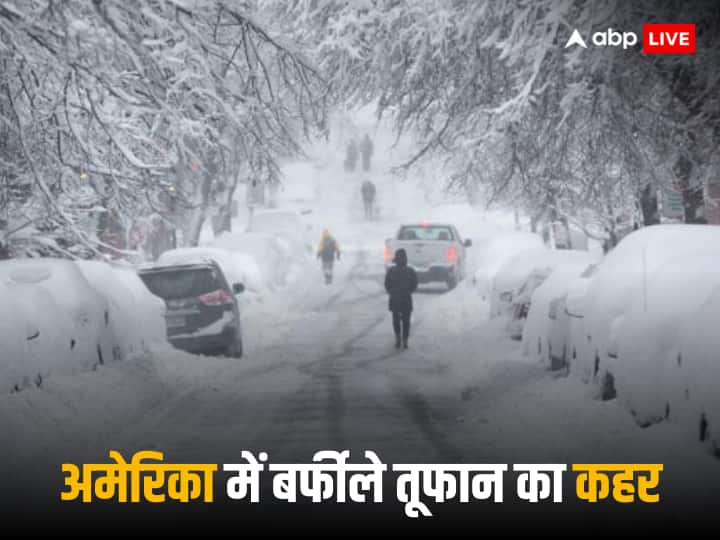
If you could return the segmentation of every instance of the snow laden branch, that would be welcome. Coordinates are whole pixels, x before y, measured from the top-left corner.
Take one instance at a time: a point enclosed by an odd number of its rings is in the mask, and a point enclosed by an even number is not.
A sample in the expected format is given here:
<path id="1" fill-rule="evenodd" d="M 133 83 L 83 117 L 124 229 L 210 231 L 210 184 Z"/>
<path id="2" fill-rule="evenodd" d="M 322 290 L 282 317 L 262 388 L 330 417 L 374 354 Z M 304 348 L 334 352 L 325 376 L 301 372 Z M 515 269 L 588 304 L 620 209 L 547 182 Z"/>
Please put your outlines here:
<path id="1" fill-rule="evenodd" d="M 580 221 L 590 213 L 606 225 L 634 211 L 635 203 L 649 184 L 654 189 L 684 181 L 687 205 L 713 169 L 713 153 L 720 139 L 720 85 L 715 67 L 720 59 L 720 35 L 716 31 L 720 15 L 711 0 L 684 5 L 671 1 L 660 6 L 649 0 L 634 2 L 581 0 L 410 2 L 375 0 L 364 2 L 338 2 L 330 0 L 263 0 L 293 38 L 311 50 L 333 90 L 333 98 L 344 104 L 377 103 L 378 113 L 393 116 L 397 131 L 417 137 L 417 153 L 405 165 L 409 167 L 440 156 L 448 170 L 448 188 L 483 194 L 486 200 L 522 208 L 533 217 L 561 213 Z M 636 51 L 617 51 L 611 47 L 588 50 L 563 47 L 576 27 L 584 35 L 610 27 L 641 32 L 643 22 L 697 20 L 698 55 L 648 57 Z"/>
<path id="2" fill-rule="evenodd" d="M 7 238 L 22 231 L 31 237 L 50 237 L 52 242 L 37 242 L 45 253 L 47 244 L 62 243 L 63 252 L 95 253 L 103 241 L 108 215 L 125 231 L 138 218 L 155 212 L 166 220 L 187 222 L 182 216 L 189 212 L 195 225 L 188 241 L 196 241 L 199 228 L 216 199 L 238 173 L 263 181 L 276 181 L 279 173 L 278 160 L 301 151 L 304 139 L 325 126 L 326 82 L 302 50 L 277 32 L 252 3 L 200 0 L 192 2 L 92 1 L 71 0 L 66 2 L 0 2 L 0 151 L 4 167 L 0 185 L 0 231 Z"/>

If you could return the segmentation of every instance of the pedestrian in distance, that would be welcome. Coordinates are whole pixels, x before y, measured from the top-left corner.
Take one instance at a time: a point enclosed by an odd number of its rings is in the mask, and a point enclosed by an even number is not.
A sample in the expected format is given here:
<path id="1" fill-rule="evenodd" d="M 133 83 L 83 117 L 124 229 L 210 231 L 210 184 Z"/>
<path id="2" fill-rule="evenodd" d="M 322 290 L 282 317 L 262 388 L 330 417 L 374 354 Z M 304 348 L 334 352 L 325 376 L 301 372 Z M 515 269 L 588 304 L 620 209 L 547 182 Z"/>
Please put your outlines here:
<path id="1" fill-rule="evenodd" d="M 373 144 L 367 132 L 360 144 L 360 152 L 362 160 L 362 170 L 365 172 L 369 172 L 371 165 L 371 160 L 373 152 Z"/>
<path id="2" fill-rule="evenodd" d="M 418 287 L 417 275 L 414 269 L 407 264 L 407 255 L 405 250 L 401 248 L 396 251 L 393 261 L 394 265 L 388 269 L 385 278 L 385 288 L 389 296 L 389 309 L 392 313 L 392 323 L 395 336 L 395 345 L 398 350 L 401 346 L 407 349 L 410 330 L 411 314 L 413 307 L 412 294 Z"/>
<path id="3" fill-rule="evenodd" d="M 346 152 L 346 156 L 344 162 L 344 167 L 346 172 L 353 172 L 356 166 L 358 157 L 358 147 L 356 141 L 353 139 L 351 139 L 347 147 Z"/>
<path id="4" fill-rule="evenodd" d="M 373 182 L 369 180 L 365 180 L 361 186 L 361 191 L 364 207 L 364 213 L 366 219 L 372 219 L 373 215 L 374 202 L 376 191 L 375 186 Z"/>
<path id="5" fill-rule="evenodd" d="M 338 243 L 328 229 L 324 229 L 320 240 L 317 252 L 317 258 L 322 261 L 322 267 L 326 285 L 332 283 L 333 273 L 333 267 L 335 259 L 340 260 L 340 251 Z"/>

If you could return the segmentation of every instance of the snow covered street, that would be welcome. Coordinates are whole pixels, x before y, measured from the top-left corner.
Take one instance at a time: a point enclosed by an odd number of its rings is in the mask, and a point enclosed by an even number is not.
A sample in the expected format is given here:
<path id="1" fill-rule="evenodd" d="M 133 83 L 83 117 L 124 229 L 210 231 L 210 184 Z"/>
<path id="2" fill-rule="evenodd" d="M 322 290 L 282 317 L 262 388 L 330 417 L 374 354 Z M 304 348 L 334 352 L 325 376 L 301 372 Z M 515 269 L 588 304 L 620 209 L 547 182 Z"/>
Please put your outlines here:
<path id="1" fill-rule="evenodd" d="M 444 2 L 272 0 L 35 0 L 0 1 L 0 534 L 81 537 L 248 536 L 367 538 L 482 536 L 689 536 L 698 529 L 717 530 L 720 472 L 720 36 L 719 1 L 681 2 L 567 0 Z"/>
<path id="2" fill-rule="evenodd" d="M 591 388 L 574 377 L 560 377 L 520 354 L 520 345 L 507 339 L 499 320 L 488 320 L 485 305 L 466 281 L 453 291 L 427 286 L 416 295 L 410 350 L 395 351 L 383 283 L 384 272 L 378 235 L 385 223 L 360 226 L 345 248 L 332 285 L 323 284 L 319 269 L 309 262 L 301 279 L 286 292 L 249 306 L 244 312 L 245 358 L 195 356 L 165 347 L 132 361 L 113 363 L 80 375 L 51 377 L 39 388 L 0 397 L 0 430 L 11 435 L 10 444 L 2 447 L 3 478 L 37 496 L 34 481 L 59 480 L 59 462 L 98 462 L 113 448 L 129 455 L 140 449 L 160 449 L 174 462 L 236 462 L 242 449 L 268 452 L 274 462 L 308 462 L 316 451 L 350 449 L 355 456 L 367 449 L 376 451 L 385 463 L 580 463 L 584 462 L 665 463 L 661 494 L 672 510 L 667 520 L 704 510 L 707 501 L 720 494 L 720 464 L 700 445 L 678 445 L 677 427 L 664 423 L 642 430 L 616 401 L 602 402 L 591 395 Z M 54 500 L 58 491 L 45 495 Z"/>

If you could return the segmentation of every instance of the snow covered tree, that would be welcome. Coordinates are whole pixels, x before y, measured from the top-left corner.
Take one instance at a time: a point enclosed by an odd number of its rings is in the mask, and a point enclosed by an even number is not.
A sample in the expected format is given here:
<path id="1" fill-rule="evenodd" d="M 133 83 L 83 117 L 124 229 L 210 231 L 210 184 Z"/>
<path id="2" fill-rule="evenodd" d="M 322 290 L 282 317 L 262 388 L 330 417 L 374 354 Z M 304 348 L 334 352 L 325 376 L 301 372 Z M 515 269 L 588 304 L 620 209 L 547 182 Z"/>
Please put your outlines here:
<path id="1" fill-rule="evenodd" d="M 254 3 L 207 0 L 180 3 L 169 1 L 71 0 L 66 2 L 34 1 L 4 2 L 0 7 L 0 120 L 3 175 L 0 179 L 2 214 L 0 233 L 3 238 L 23 236 L 34 246 L 66 255 L 101 254 L 101 250 L 119 251 L 102 240 L 110 213 L 128 226 L 138 217 L 157 214 L 170 221 L 176 212 L 189 212 L 186 242 L 195 244 L 203 222 L 219 191 L 226 194 L 241 170 L 249 170 L 270 182 L 278 179 L 278 159 L 300 151 L 300 138 L 324 125 L 326 87 L 318 72 L 289 41 L 277 37 Z"/>
<path id="2" fill-rule="evenodd" d="M 634 211 L 636 200 L 649 183 L 658 190 L 672 181 L 672 167 L 683 154 L 692 166 L 696 189 L 710 173 L 708 166 L 718 127 L 718 80 L 708 68 L 718 61 L 718 10 L 713 1 L 679 2 L 553 0 L 499 2 L 459 0 L 444 3 L 379 0 L 344 2 L 329 0 L 267 1 L 296 39 L 314 51 L 338 99 L 351 103 L 377 102 L 379 114 L 392 114 L 399 133 L 410 132 L 418 137 L 418 152 L 405 166 L 412 166 L 428 156 L 444 158 L 449 174 L 449 187 L 484 192 L 487 200 L 523 207 L 533 217 L 557 212 L 578 220 L 593 212 L 609 234 L 615 227 L 619 214 Z M 652 57 L 616 48 L 563 48 L 575 27 L 589 37 L 590 32 L 611 28 L 642 32 L 642 22 L 698 21 L 698 54 L 692 56 Z"/>

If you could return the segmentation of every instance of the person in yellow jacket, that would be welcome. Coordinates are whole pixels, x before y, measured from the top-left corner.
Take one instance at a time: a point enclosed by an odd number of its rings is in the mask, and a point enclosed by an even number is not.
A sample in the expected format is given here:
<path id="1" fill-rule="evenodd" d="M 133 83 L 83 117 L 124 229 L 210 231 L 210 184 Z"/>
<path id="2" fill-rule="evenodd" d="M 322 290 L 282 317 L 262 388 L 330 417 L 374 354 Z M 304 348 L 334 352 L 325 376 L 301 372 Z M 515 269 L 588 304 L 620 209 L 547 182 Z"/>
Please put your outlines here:
<path id="1" fill-rule="evenodd" d="M 317 252 L 317 258 L 321 260 L 325 281 L 328 284 L 332 282 L 332 276 L 333 266 L 335 259 L 340 260 L 340 252 L 339 245 L 328 229 L 324 229 L 320 240 Z"/>

